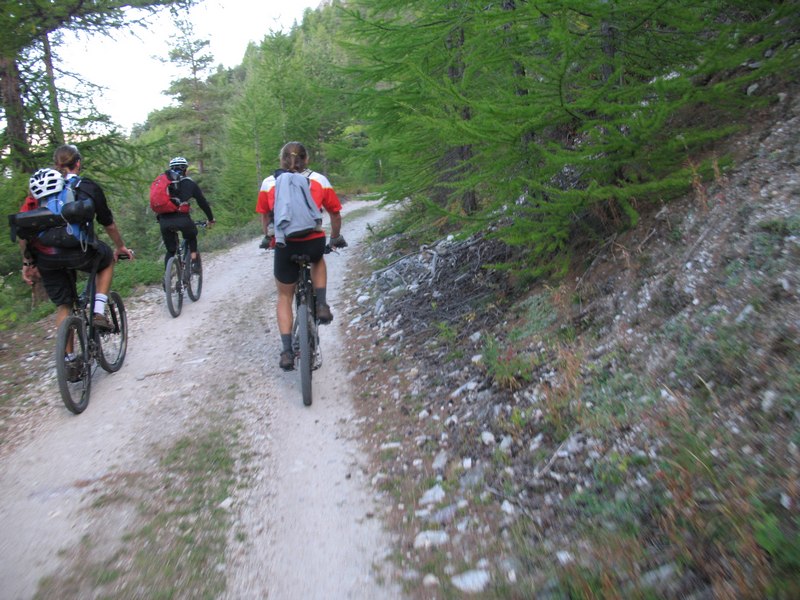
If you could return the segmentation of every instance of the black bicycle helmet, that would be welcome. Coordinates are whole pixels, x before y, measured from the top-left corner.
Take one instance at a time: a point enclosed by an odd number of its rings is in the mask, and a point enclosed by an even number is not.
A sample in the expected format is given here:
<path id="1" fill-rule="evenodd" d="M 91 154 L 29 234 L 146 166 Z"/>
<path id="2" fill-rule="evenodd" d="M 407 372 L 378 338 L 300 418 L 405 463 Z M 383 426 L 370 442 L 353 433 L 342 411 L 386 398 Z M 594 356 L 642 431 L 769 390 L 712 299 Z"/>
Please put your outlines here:
<path id="1" fill-rule="evenodd" d="M 65 180 L 60 172 L 51 168 L 44 168 L 37 171 L 30 177 L 29 182 L 30 191 L 34 198 L 38 200 L 44 197 L 61 191 L 64 187 Z"/>
<path id="2" fill-rule="evenodd" d="M 188 167 L 188 163 L 187 159 L 181 156 L 176 157 L 172 158 L 169 164 L 169 168 L 174 170 L 178 170 L 185 171 Z"/>

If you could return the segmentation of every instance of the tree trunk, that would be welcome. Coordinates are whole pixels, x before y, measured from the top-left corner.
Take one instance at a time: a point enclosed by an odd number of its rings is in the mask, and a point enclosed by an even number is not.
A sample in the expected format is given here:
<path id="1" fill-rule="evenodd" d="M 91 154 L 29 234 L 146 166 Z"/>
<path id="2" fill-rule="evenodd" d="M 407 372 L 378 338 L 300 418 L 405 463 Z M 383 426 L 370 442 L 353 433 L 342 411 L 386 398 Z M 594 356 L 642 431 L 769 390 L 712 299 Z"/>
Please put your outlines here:
<path id="1" fill-rule="evenodd" d="M 44 59 L 46 71 L 49 106 L 50 115 L 52 122 L 51 141 L 53 146 L 58 146 L 64 143 L 64 134 L 60 110 L 58 100 L 58 96 L 53 65 L 52 53 L 48 35 L 46 32 L 42 38 L 44 53 Z"/>
<path id="2" fill-rule="evenodd" d="M 601 25 L 600 33 L 602 41 L 602 51 L 608 61 L 601 66 L 601 75 L 603 82 L 608 82 L 614 72 L 614 67 L 613 63 L 616 53 L 615 29 L 610 23 L 603 21 Z"/>
<path id="3" fill-rule="evenodd" d="M 448 76 L 451 81 L 456 84 L 462 81 L 465 69 L 462 51 L 465 41 L 463 28 L 457 27 L 448 38 L 446 45 L 454 57 L 451 64 L 448 68 Z M 454 172 L 460 175 L 467 171 L 468 160 L 472 157 L 472 149 L 470 145 L 460 145 L 455 150 L 453 156 L 456 162 Z M 465 214 L 469 215 L 477 210 L 477 196 L 473 188 L 462 192 L 461 207 Z M 469 106 L 454 107 L 462 120 L 467 121 L 471 120 L 471 112 Z M 458 11 L 458 3 L 451 3 L 450 8 Z"/>
<path id="4" fill-rule="evenodd" d="M 5 135 L 12 166 L 19 171 L 29 171 L 34 168 L 31 157 L 25 122 L 21 80 L 19 70 L 15 59 L 5 56 L 0 56 L 0 99 L 4 112 L 6 124 Z"/>

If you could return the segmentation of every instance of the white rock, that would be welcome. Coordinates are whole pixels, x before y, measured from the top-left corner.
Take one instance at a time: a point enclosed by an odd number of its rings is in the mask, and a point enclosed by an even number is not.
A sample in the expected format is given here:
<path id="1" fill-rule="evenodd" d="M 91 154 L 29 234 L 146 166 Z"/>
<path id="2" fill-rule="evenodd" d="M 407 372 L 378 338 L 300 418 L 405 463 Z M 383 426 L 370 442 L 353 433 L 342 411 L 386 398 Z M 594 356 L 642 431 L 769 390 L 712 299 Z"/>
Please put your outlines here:
<path id="1" fill-rule="evenodd" d="M 424 505 L 435 504 L 441 502 L 446 496 L 445 492 L 441 486 L 438 484 L 425 492 L 419 502 L 421 506 Z"/>
<path id="2" fill-rule="evenodd" d="M 766 390 L 762 395 L 761 410 L 766 413 L 769 413 L 773 408 L 778 397 L 777 393 L 772 390 Z"/>
<path id="3" fill-rule="evenodd" d="M 490 575 L 488 571 L 482 570 L 471 570 L 452 577 L 450 582 L 460 591 L 466 593 L 478 593 L 483 591 L 490 582 Z"/>
<path id="4" fill-rule="evenodd" d="M 422 583 L 424 587 L 433 587 L 437 586 L 438 587 L 440 583 L 438 577 L 433 574 L 429 573 L 423 577 Z"/>
<path id="5" fill-rule="evenodd" d="M 415 537 L 414 546 L 415 549 L 426 549 L 432 547 L 440 546 L 446 544 L 449 540 L 449 536 L 445 531 L 431 530 L 421 532 Z"/>
<path id="6" fill-rule="evenodd" d="M 567 565 L 574 562 L 574 557 L 570 552 L 566 551 L 559 551 L 555 554 L 558 560 L 561 565 Z"/>
<path id="7" fill-rule="evenodd" d="M 446 451 L 442 450 L 436 456 L 433 461 L 432 466 L 433 470 L 438 471 L 443 471 L 447 464 L 448 459 L 448 455 Z"/>
<path id="8" fill-rule="evenodd" d="M 232 497 L 227 497 L 226 499 L 221 502 L 218 506 L 218 508 L 225 510 L 229 509 L 232 505 L 233 501 Z"/>
<path id="9" fill-rule="evenodd" d="M 496 443 L 496 439 L 492 433 L 488 431 L 484 431 L 481 435 L 481 440 L 484 445 L 492 445 Z"/>

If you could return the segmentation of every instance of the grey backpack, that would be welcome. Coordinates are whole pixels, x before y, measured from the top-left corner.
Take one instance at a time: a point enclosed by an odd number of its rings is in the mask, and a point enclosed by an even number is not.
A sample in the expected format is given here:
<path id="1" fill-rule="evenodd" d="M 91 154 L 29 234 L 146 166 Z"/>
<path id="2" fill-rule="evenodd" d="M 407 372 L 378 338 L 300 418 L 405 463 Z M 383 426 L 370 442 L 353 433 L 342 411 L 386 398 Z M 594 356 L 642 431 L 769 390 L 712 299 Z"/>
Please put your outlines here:
<path id="1" fill-rule="evenodd" d="M 284 171 L 276 174 L 275 197 L 273 216 L 275 227 L 275 238 L 276 244 L 284 244 L 287 239 L 303 237 L 315 231 L 322 231 L 322 215 L 311 195 L 308 175 L 310 171 L 298 173 Z"/>

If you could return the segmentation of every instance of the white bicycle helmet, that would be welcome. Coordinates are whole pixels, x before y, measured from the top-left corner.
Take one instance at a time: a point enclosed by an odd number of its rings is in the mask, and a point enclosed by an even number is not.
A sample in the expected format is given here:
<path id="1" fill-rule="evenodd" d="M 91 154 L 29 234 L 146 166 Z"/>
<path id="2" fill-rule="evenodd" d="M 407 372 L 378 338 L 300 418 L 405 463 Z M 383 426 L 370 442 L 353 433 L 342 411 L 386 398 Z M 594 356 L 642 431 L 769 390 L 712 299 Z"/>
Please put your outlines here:
<path id="1" fill-rule="evenodd" d="M 169 164 L 169 168 L 172 169 L 185 170 L 188 166 L 188 162 L 186 158 L 179 156 L 172 158 Z"/>
<path id="2" fill-rule="evenodd" d="M 36 171 L 29 180 L 30 191 L 34 198 L 38 200 L 46 196 L 59 192 L 64 188 L 65 180 L 60 172 L 51 168 L 46 168 Z"/>

